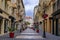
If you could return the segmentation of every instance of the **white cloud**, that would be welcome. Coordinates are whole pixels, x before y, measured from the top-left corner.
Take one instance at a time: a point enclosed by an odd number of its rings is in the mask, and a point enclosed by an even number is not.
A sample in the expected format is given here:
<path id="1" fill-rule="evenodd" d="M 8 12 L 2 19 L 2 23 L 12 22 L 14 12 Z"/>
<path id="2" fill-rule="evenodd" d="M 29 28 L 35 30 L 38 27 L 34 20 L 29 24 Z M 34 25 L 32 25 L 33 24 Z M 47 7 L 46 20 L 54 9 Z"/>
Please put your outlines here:
<path id="1" fill-rule="evenodd" d="M 37 4 L 38 6 L 39 0 L 23 0 L 25 8 L 25 12 L 28 16 L 30 15 L 31 16 L 32 14 L 32 19 L 33 17 L 33 12 L 31 13 L 29 12 L 34 10 L 34 8 Z M 27 14 L 27 13 L 28 13 L 29 14 Z"/>
<path id="2" fill-rule="evenodd" d="M 36 5 L 38 5 L 39 1 L 40 0 L 22 0 L 24 1 L 25 9 L 26 10 L 33 10 Z"/>
<path id="3" fill-rule="evenodd" d="M 37 5 L 39 2 L 39 0 L 23 0 L 24 4 L 26 5 L 30 4 L 28 5 Z"/>
<path id="4" fill-rule="evenodd" d="M 31 5 L 25 5 L 25 9 L 26 11 L 29 10 L 33 10 L 34 8 L 34 4 L 33 6 Z"/>
<path id="5" fill-rule="evenodd" d="M 36 0 L 30 0 L 28 1 L 32 4 L 36 4 L 40 1 Z"/>

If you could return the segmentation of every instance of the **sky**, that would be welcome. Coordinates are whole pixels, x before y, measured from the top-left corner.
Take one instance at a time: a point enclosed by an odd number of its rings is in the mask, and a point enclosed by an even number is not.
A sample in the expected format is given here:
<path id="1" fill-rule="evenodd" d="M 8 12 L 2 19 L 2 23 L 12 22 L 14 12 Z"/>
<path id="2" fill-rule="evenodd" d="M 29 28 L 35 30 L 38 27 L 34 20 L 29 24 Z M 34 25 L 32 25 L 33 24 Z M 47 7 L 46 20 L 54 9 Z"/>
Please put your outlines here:
<path id="1" fill-rule="evenodd" d="M 24 3 L 26 16 L 31 16 L 33 19 L 34 8 L 37 4 L 38 6 L 39 0 L 23 0 Z"/>

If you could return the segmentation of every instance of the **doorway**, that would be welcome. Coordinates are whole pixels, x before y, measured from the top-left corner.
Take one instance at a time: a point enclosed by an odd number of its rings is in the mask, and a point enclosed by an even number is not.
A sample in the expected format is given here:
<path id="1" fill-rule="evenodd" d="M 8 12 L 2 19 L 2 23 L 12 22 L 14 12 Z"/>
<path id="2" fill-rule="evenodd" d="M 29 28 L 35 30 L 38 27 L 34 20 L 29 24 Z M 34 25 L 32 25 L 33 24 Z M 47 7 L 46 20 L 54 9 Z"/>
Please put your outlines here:
<path id="1" fill-rule="evenodd" d="M 0 19 L 0 33 L 1 35 L 1 31 L 2 23 L 2 19 Z"/>

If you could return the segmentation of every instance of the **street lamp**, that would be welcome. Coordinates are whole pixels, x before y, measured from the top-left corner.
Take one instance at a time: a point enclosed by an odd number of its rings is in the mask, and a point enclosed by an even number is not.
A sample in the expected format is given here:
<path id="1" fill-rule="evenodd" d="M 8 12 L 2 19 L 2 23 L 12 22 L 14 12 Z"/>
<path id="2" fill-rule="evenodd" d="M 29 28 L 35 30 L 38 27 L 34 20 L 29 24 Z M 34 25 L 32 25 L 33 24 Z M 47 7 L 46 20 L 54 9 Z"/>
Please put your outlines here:
<path id="1" fill-rule="evenodd" d="M 45 20 L 48 16 L 45 12 L 47 7 L 45 3 L 43 1 L 43 11 L 44 9 L 43 13 L 44 13 L 42 16 L 44 20 L 43 23 L 44 21 L 44 27 L 43 30 L 44 28 L 43 33 L 43 38 L 46 38 L 45 27 Z"/>

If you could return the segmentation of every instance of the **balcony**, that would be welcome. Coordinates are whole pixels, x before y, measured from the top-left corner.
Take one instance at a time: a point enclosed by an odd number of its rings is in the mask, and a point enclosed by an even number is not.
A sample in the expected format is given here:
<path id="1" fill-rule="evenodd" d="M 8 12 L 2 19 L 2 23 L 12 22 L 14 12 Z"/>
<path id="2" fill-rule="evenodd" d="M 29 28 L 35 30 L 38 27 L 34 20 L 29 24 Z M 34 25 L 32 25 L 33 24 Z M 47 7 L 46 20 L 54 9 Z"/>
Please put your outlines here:
<path id="1" fill-rule="evenodd" d="M 53 14 L 52 15 L 54 16 L 58 14 L 59 14 L 60 10 L 60 0 L 57 0 L 53 5 Z"/>
<path id="2" fill-rule="evenodd" d="M 59 11 L 60 7 L 60 0 L 58 0 L 57 3 L 57 8 Z"/>

